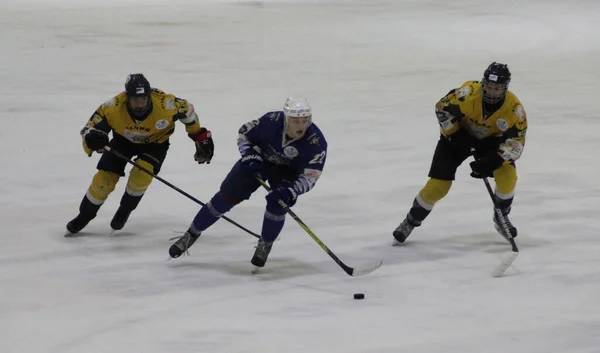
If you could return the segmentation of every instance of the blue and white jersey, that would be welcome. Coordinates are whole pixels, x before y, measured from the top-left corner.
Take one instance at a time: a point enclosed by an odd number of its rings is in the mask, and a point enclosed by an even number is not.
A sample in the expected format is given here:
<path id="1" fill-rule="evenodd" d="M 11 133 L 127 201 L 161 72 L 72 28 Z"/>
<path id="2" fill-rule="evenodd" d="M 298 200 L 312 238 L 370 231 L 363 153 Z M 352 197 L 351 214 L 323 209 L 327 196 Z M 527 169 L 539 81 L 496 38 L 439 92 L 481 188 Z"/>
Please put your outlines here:
<path id="1" fill-rule="evenodd" d="M 276 111 L 267 113 L 257 120 L 250 121 L 242 126 L 239 131 L 238 146 L 241 155 L 245 156 L 253 149 L 260 153 L 264 161 L 278 166 L 282 166 L 299 175 L 292 186 L 298 195 L 305 193 L 312 189 L 322 173 L 326 161 L 327 143 L 324 136 L 318 127 L 313 122 L 309 127 L 302 138 L 290 140 L 286 138 L 284 126 L 285 118 L 283 111 Z"/>

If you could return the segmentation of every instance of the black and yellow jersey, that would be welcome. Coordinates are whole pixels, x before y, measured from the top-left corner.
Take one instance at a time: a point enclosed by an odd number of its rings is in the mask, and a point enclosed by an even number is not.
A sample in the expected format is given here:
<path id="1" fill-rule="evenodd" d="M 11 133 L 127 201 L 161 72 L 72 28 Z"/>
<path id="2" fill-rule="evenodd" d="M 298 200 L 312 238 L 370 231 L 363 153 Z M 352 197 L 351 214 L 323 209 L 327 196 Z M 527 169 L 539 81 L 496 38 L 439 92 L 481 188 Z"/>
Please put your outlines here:
<path id="1" fill-rule="evenodd" d="M 504 159 L 513 161 L 519 158 L 524 147 L 527 128 L 527 119 L 525 110 L 516 96 L 508 90 L 504 102 L 499 108 L 489 115 L 484 112 L 481 85 L 479 81 L 467 81 L 460 87 L 452 90 L 438 102 L 435 107 L 439 122 L 442 135 L 449 137 L 460 129 L 464 130 L 474 137 L 480 140 L 490 137 L 500 137 L 502 141 L 499 150 Z"/>
<path id="2" fill-rule="evenodd" d="M 151 94 L 152 110 L 145 120 L 138 121 L 131 117 L 127 109 L 127 102 L 128 98 L 126 92 L 122 92 L 104 103 L 95 111 L 82 131 L 82 137 L 87 129 L 94 128 L 108 133 L 112 130 L 113 134 L 120 135 L 135 144 L 143 144 L 162 143 L 168 140 L 175 130 L 175 123 L 178 119 L 183 123 L 188 134 L 195 134 L 199 132 L 201 127 L 193 106 L 186 100 L 153 88 Z M 92 150 L 87 147 L 84 140 L 83 146 L 86 153 L 91 156 Z"/>

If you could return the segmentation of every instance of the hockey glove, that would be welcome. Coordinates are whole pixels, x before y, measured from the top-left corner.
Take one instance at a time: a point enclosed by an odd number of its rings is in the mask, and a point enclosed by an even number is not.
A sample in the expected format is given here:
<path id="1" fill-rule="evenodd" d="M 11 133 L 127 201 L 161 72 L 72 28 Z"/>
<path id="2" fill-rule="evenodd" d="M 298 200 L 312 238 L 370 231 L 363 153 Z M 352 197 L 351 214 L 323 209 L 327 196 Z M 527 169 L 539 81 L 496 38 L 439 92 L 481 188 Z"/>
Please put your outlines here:
<path id="1" fill-rule="evenodd" d="M 199 164 L 204 164 L 202 163 L 210 164 L 214 154 L 214 145 L 211 131 L 210 131 L 203 127 L 199 132 L 193 135 L 188 135 L 191 139 L 195 141 L 196 149 L 194 156 L 194 160 Z"/>
<path id="2" fill-rule="evenodd" d="M 295 201 L 297 197 L 297 193 L 295 192 L 293 188 L 281 186 L 273 190 L 265 197 L 268 203 L 272 203 L 279 204 L 279 200 L 283 201 L 286 206 L 290 207 Z"/>
<path id="3" fill-rule="evenodd" d="M 252 149 L 250 153 L 241 158 L 241 164 L 244 170 L 247 174 L 253 178 L 260 174 L 263 168 L 263 159 L 261 155 L 257 152 Z"/>
<path id="4" fill-rule="evenodd" d="M 470 163 L 470 166 L 472 170 L 471 176 L 474 178 L 478 178 L 480 179 L 488 177 L 493 177 L 493 172 L 501 166 L 504 160 L 495 150 L 489 152 L 478 158 L 476 156 L 476 160 Z"/>
<path id="5" fill-rule="evenodd" d="M 87 147 L 94 151 L 99 152 L 103 151 L 103 148 L 109 143 L 109 139 L 108 134 L 103 131 L 92 128 L 88 128 L 83 137 Z"/>

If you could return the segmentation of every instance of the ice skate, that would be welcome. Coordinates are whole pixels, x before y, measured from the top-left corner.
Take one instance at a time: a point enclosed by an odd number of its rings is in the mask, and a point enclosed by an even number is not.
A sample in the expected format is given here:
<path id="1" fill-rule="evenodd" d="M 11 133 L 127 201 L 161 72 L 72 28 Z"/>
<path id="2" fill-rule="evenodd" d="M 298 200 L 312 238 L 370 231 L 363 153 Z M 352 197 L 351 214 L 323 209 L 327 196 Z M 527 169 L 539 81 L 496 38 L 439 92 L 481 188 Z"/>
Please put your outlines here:
<path id="1" fill-rule="evenodd" d="M 132 210 L 127 208 L 119 207 L 119 208 L 115 214 L 110 224 L 110 225 L 113 230 L 110 234 L 114 233 L 114 231 L 122 229 L 126 223 L 132 211 Z"/>
<path id="2" fill-rule="evenodd" d="M 172 258 L 177 258 L 188 251 L 188 250 L 195 242 L 199 238 L 200 234 L 192 234 L 189 230 L 174 243 L 170 246 L 169 253 Z"/>
<path id="3" fill-rule="evenodd" d="M 259 269 L 265 266 L 267 260 L 273 244 L 266 243 L 261 237 L 258 242 L 255 252 L 251 260 L 251 262 L 254 267 L 251 273 L 256 273 Z"/>
<path id="4" fill-rule="evenodd" d="M 511 221 L 509 220 L 508 215 L 503 213 L 503 218 L 512 238 L 516 238 L 518 234 L 517 228 L 513 225 Z M 494 226 L 497 232 L 501 235 L 507 240 L 509 240 L 509 239 L 505 233 L 502 226 L 501 225 L 496 214 L 494 213 L 493 219 L 494 223 Z"/>
<path id="5" fill-rule="evenodd" d="M 395 246 L 402 244 L 408 237 L 411 233 L 415 227 L 408 219 L 408 217 L 404 219 L 404 221 L 394 230 L 393 234 L 393 238 L 394 237 L 392 245 Z"/>
<path id="6" fill-rule="evenodd" d="M 66 225 L 67 232 L 65 232 L 64 236 L 69 237 L 73 236 L 81 231 L 96 215 L 88 215 L 80 213 L 72 220 Z"/>

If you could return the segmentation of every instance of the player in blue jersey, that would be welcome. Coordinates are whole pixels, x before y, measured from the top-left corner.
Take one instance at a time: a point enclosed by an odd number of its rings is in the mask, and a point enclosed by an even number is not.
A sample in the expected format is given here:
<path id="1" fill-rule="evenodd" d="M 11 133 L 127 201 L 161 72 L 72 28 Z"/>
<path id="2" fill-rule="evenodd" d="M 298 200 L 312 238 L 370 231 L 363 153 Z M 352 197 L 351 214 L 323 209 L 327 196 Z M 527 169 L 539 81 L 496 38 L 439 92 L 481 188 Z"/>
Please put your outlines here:
<path id="1" fill-rule="evenodd" d="M 324 135 L 312 121 L 312 110 L 307 100 L 303 98 L 287 98 L 282 111 L 274 111 L 266 113 L 260 118 L 244 124 L 239 130 L 238 145 L 241 156 L 222 183 L 220 189 L 206 205 L 200 209 L 186 233 L 170 247 L 169 253 L 172 258 L 177 258 L 187 251 L 205 230 L 215 223 L 220 217 L 244 200 L 248 199 L 261 186 L 256 177 L 269 181 L 272 190 L 266 197 L 267 202 L 260 239 L 251 262 L 255 267 L 264 267 L 273 244 L 284 226 L 286 211 L 277 201 L 281 200 L 289 207 L 293 206 L 299 196 L 311 190 L 321 175 L 326 161 L 327 145 Z"/>

